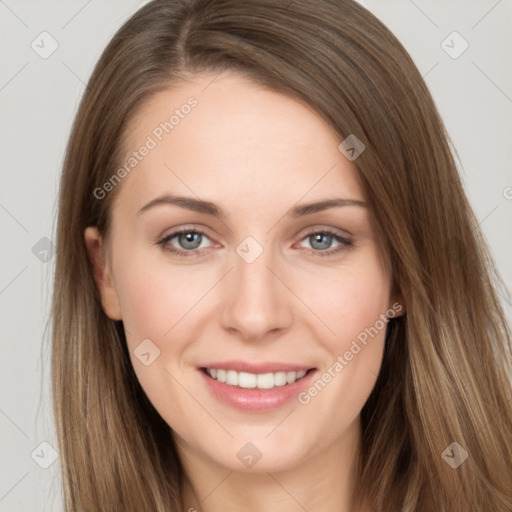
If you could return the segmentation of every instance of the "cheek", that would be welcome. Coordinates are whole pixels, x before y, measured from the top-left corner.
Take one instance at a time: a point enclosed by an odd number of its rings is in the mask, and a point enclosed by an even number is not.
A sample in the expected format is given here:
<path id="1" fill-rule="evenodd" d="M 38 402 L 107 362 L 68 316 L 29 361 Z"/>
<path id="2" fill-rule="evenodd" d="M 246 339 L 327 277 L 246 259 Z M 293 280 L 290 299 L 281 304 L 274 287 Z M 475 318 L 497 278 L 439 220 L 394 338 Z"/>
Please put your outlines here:
<path id="1" fill-rule="evenodd" d="M 138 251 L 132 250 L 128 258 L 118 258 L 116 262 L 116 282 L 128 348 L 133 368 L 140 384 L 150 400 L 159 412 L 165 412 L 168 418 L 180 417 L 180 401 L 176 397 L 181 396 L 181 401 L 186 401 L 187 395 L 180 396 L 180 387 L 175 382 L 173 378 L 190 341 L 183 331 L 190 330 L 194 322 L 194 307 L 200 297 L 208 291 L 209 280 L 205 278 L 190 278 L 190 272 L 176 265 L 167 265 L 164 257 L 153 257 L 152 251 L 142 249 Z"/>
<path id="2" fill-rule="evenodd" d="M 362 408 L 375 384 L 382 360 L 387 326 L 385 315 L 390 306 L 389 302 L 390 278 L 381 266 L 375 252 L 359 253 L 358 262 L 343 269 L 333 278 L 332 272 L 321 293 L 316 287 L 314 292 L 309 294 L 311 308 L 322 321 L 322 325 L 315 319 L 318 346 L 324 347 L 326 356 L 323 360 L 318 378 L 299 400 L 314 415 L 320 414 L 324 407 L 332 411 L 333 425 L 343 424 L 355 418 Z"/>
<path id="3" fill-rule="evenodd" d="M 338 353 L 347 349 L 352 340 L 376 324 L 389 307 L 389 301 L 390 281 L 375 255 L 370 250 L 367 254 L 361 252 L 357 264 L 348 265 L 334 272 L 330 269 L 324 276 L 316 275 L 314 279 L 310 279 L 301 293 L 307 298 L 307 304 L 316 317 L 316 322 L 319 327 L 315 330 L 321 335 L 322 343 L 328 348 L 330 353 Z M 321 287 L 317 283 L 325 283 Z"/>
<path id="4" fill-rule="evenodd" d="M 130 344 L 146 338 L 152 339 L 158 344 L 165 340 L 169 332 L 185 317 L 190 313 L 200 297 L 206 293 L 208 289 L 209 281 L 206 276 L 190 276 L 190 270 L 184 269 L 177 265 L 166 264 L 165 255 L 156 253 L 157 249 L 150 251 L 143 249 L 138 254 L 132 251 L 129 258 L 118 258 L 116 271 L 116 284 L 118 292 L 125 330 Z"/>
<path id="5" fill-rule="evenodd" d="M 149 269 L 144 265 L 137 265 L 133 260 L 126 272 L 119 272 L 119 282 L 122 283 L 118 288 L 123 323 L 130 343 L 134 343 L 139 337 L 157 340 L 170 328 L 173 313 L 179 305 L 178 297 L 168 293 L 168 285 L 165 280 L 158 276 L 156 271 Z"/>

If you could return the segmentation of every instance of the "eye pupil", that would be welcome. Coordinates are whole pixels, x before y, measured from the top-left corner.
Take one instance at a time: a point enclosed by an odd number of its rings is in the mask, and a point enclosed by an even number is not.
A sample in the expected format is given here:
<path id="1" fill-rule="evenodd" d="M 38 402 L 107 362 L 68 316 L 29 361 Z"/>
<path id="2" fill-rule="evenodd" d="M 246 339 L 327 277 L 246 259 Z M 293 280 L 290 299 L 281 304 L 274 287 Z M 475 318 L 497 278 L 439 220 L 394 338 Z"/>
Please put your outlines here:
<path id="1" fill-rule="evenodd" d="M 309 238 L 312 238 L 311 245 L 314 249 L 323 250 L 329 248 L 332 242 L 332 236 L 329 235 L 324 233 L 318 233 Z M 319 242 L 319 244 L 316 243 Z"/>
<path id="2" fill-rule="evenodd" d="M 186 232 L 188 233 L 183 233 L 179 235 L 179 242 L 182 247 L 188 249 L 194 249 L 198 248 L 201 242 L 201 234 L 193 232 Z"/>

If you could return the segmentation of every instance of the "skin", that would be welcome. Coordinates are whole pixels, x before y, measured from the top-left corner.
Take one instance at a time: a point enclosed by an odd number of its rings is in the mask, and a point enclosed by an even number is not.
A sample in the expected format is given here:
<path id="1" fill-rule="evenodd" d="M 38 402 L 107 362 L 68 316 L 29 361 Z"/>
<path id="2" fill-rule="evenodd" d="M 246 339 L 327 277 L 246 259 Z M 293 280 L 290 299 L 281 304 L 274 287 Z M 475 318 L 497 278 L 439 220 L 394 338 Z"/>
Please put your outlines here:
<path id="1" fill-rule="evenodd" d="M 342 139 L 309 107 L 289 97 L 264 89 L 234 72 L 219 75 L 198 75 L 148 99 L 129 124 L 125 144 L 127 155 L 141 146 L 158 124 L 193 95 L 199 104 L 123 179 L 112 206 L 112 233 L 104 240 L 93 226 L 84 232 L 105 312 L 111 319 L 123 320 L 135 375 L 152 403 L 172 429 L 187 479 L 183 489 L 183 510 L 213 511 L 349 511 L 355 465 L 360 448 L 360 412 L 377 380 L 384 349 L 385 327 L 305 406 L 294 399 L 273 412 L 243 412 L 222 403 L 210 393 L 196 365 L 222 360 L 275 361 L 316 367 L 320 376 L 350 347 L 353 340 L 391 308 L 397 297 L 390 297 L 391 283 L 364 206 L 333 207 L 298 219 L 285 216 L 293 206 L 335 197 L 365 201 L 354 164 L 337 149 Z M 205 230 L 197 257 L 176 257 L 155 242 L 181 226 Z M 227 212 L 225 220 L 172 205 L 159 205 L 137 214 L 143 206 L 166 192 L 214 202 Z M 237 254 L 236 247 L 250 235 L 264 248 L 262 254 L 250 264 Z M 312 235 L 328 228 L 353 242 L 346 247 L 332 238 L 325 257 Z M 143 339 L 150 339 L 161 354 L 147 367 L 133 353 Z M 263 455 L 251 469 L 243 466 L 236 453 L 250 440 Z M 168 245 L 187 251 L 176 237 Z"/>

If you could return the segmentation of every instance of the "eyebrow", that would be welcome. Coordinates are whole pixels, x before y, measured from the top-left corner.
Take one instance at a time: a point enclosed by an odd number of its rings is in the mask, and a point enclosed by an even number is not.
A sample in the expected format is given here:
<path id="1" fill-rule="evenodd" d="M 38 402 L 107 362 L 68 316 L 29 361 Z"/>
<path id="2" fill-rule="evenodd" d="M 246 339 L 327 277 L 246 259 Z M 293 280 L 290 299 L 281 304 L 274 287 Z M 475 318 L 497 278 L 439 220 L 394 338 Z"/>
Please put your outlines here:
<path id="1" fill-rule="evenodd" d="M 167 194 L 153 199 L 139 210 L 137 215 L 140 215 L 146 211 L 154 207 L 164 205 L 173 205 L 200 213 L 214 216 L 220 219 L 226 219 L 227 215 L 219 206 L 212 202 L 189 197 L 172 195 Z M 314 202 L 295 206 L 288 211 L 286 215 L 293 218 L 297 218 L 305 216 L 331 208 L 335 207 L 352 206 L 367 207 L 366 202 L 360 200 L 343 198 L 332 198 Z"/>

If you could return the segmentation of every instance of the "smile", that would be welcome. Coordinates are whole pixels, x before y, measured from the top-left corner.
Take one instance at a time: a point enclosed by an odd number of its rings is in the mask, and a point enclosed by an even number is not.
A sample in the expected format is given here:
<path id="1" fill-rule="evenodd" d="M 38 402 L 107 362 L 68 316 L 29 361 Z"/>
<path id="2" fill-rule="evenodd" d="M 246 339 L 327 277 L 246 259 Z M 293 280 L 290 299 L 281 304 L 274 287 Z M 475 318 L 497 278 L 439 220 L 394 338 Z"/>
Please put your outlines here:
<path id="1" fill-rule="evenodd" d="M 303 378 L 306 374 L 307 370 L 285 372 L 284 371 L 261 373 L 258 374 L 245 372 L 238 372 L 234 370 L 230 370 L 210 368 L 204 369 L 208 375 L 219 382 L 224 383 L 230 386 L 248 389 L 270 389 L 291 384 Z"/>
<path id="2" fill-rule="evenodd" d="M 277 409 L 294 400 L 300 392 L 308 386 L 317 373 L 317 369 L 302 365 L 279 363 L 257 363 L 245 361 L 227 361 L 200 365 L 197 369 L 212 397 L 229 406 L 245 412 L 259 413 L 268 412 Z"/>

